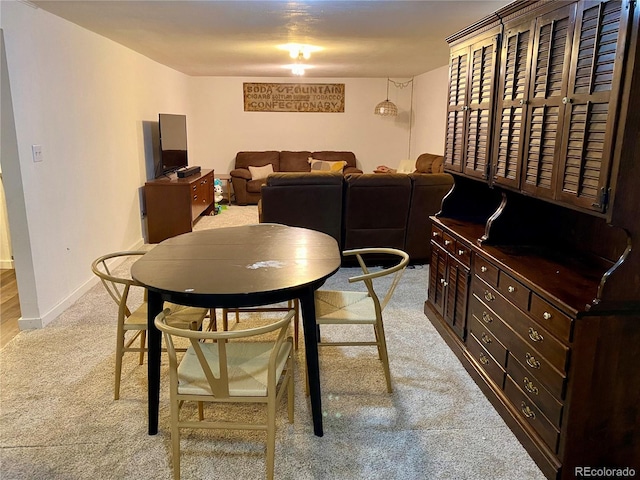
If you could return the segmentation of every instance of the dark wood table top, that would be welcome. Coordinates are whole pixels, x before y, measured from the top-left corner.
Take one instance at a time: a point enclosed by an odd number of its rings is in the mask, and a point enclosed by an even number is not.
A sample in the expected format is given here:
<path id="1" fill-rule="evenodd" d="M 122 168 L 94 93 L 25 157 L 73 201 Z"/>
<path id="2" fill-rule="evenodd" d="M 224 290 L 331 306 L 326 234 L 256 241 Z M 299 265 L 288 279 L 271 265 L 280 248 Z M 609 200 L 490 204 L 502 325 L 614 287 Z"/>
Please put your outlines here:
<path id="1" fill-rule="evenodd" d="M 244 226 L 214 229 L 192 232 L 169 239 L 156 246 L 132 266 L 132 277 L 151 290 L 161 293 L 170 293 L 175 297 L 182 294 L 189 299 L 189 304 L 200 304 L 200 296 L 204 306 L 241 306 L 256 302 L 248 298 L 262 294 L 275 294 L 310 285 L 335 273 L 340 266 L 340 254 L 336 241 L 328 235 L 312 230 L 273 224 L 257 224 Z"/>

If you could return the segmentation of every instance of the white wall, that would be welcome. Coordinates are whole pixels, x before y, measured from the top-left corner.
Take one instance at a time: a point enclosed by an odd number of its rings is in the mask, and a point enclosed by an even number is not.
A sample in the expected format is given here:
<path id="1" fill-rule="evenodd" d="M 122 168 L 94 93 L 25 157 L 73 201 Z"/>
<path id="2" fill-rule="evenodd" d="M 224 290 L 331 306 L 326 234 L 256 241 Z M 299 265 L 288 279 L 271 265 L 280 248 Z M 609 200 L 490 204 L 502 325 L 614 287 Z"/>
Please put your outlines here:
<path id="1" fill-rule="evenodd" d="M 158 64 L 115 43 L 50 14 L 18 2 L 0 2 L 1 16 L 13 102 L 17 150 L 16 158 L 2 158 L 5 183 L 20 180 L 7 178 L 11 169 L 5 168 L 6 162 L 19 162 L 28 228 L 25 234 L 28 245 L 20 247 L 22 254 L 33 258 L 33 272 L 22 270 L 16 264 L 22 311 L 21 328 L 35 327 L 48 323 L 91 285 L 90 262 L 100 254 L 141 245 L 140 189 L 146 179 L 145 158 L 148 154 L 148 130 L 160 111 L 186 111 L 188 100 L 188 77 Z M 44 159 L 40 164 L 32 161 L 31 145 L 41 145 Z M 30 292 L 29 283 L 34 283 L 37 292 Z M 17 258 L 17 247 L 14 241 L 13 247 Z M 9 202 L 9 217 L 13 205 Z"/>
<path id="2" fill-rule="evenodd" d="M 399 89 L 390 85 L 389 98 L 399 106 L 399 117 L 380 117 L 373 114 L 374 105 L 386 98 L 387 79 L 308 79 L 212 77 L 187 77 L 87 30 L 24 3 L 0 1 L 0 25 L 3 29 L 7 63 L 2 73 L 2 118 L 11 120 L 2 124 L 2 169 L 7 190 L 7 203 L 22 311 L 21 328 L 33 328 L 47 324 L 96 282 L 89 270 L 92 259 L 106 252 L 135 248 L 142 243 L 141 194 L 145 180 L 151 177 L 153 129 L 157 128 L 158 112 L 187 114 L 190 163 L 225 173 L 232 169 L 235 155 L 240 150 L 350 150 L 356 153 L 361 168 L 369 173 L 379 164 L 395 166 L 409 155 L 409 120 L 411 88 Z M 345 113 L 268 113 L 243 111 L 242 85 L 243 81 L 346 83 Z M 411 141 L 411 158 L 425 151 L 440 153 L 444 144 L 444 117 L 441 112 L 446 100 L 446 69 L 416 77 L 413 90 L 414 129 Z M 32 145 L 42 145 L 44 161 L 32 162 Z"/>
<path id="3" fill-rule="evenodd" d="M 237 151 L 267 150 L 345 150 L 354 152 L 363 171 L 371 172 L 377 165 L 384 164 L 394 166 L 408 154 L 410 97 L 410 88 L 400 89 L 390 86 L 389 97 L 399 108 L 399 115 L 395 117 L 381 117 L 373 114 L 375 105 L 385 99 L 387 79 L 337 78 L 250 78 L 228 77 L 195 77 L 190 79 L 191 114 L 188 119 L 189 163 L 212 168 L 221 173 L 227 173 L 232 169 Z M 245 112 L 243 108 L 243 82 L 318 83 L 345 83 L 345 113 Z"/>

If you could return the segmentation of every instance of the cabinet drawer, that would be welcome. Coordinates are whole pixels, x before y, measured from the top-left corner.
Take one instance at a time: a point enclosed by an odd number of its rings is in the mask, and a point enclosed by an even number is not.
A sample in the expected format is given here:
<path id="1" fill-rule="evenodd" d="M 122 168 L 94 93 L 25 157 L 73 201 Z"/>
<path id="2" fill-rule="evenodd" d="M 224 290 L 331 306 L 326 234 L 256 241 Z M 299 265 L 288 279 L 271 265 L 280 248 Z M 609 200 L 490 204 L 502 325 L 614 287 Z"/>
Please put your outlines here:
<path id="1" fill-rule="evenodd" d="M 519 307 L 524 311 L 528 311 L 529 307 L 529 302 L 531 291 L 519 282 L 504 272 L 500 271 L 498 281 L 498 290 L 512 303 Z"/>
<path id="2" fill-rule="evenodd" d="M 503 389 L 505 375 L 505 371 L 479 342 L 472 334 L 468 335 L 466 344 L 469 352 L 474 359 L 479 362 L 482 368 L 497 385 L 499 389 Z"/>
<path id="3" fill-rule="evenodd" d="M 482 279 L 489 284 L 495 287 L 498 283 L 498 268 L 490 263 L 485 259 L 475 253 L 473 262 L 475 267 L 473 267 L 475 275 Z"/>
<path id="4" fill-rule="evenodd" d="M 542 384 L 542 383 L 523 366 L 513 356 L 509 355 L 507 366 L 507 373 L 513 381 L 536 405 L 544 414 L 550 422 L 559 428 L 560 426 L 563 404 L 556 399 Z"/>
<path id="5" fill-rule="evenodd" d="M 443 232 L 442 238 L 443 240 L 443 245 L 447 251 L 451 254 L 454 254 L 455 252 L 456 241 L 455 238 L 446 232 Z"/>
<path id="6" fill-rule="evenodd" d="M 443 230 L 435 225 L 432 225 L 432 229 L 431 238 L 434 242 L 440 245 L 444 245 L 443 240 Z"/>
<path id="7" fill-rule="evenodd" d="M 456 241 L 454 252 L 452 252 L 455 258 L 463 264 L 468 268 L 470 268 L 471 260 L 471 251 L 467 246 L 460 242 Z"/>
<path id="8" fill-rule="evenodd" d="M 536 406 L 508 376 L 505 385 L 505 393 L 518 412 L 520 416 L 523 420 L 531 425 L 543 440 L 550 448 L 553 452 L 557 452 L 559 432 L 545 417 Z"/>
<path id="9" fill-rule="evenodd" d="M 507 350 L 493 334 L 493 333 L 480 322 L 475 315 L 471 315 L 469 323 L 469 329 L 475 338 L 479 340 L 484 348 L 493 356 L 497 363 L 504 368 L 507 364 Z"/>
<path id="10" fill-rule="evenodd" d="M 524 341 L 515 336 L 507 345 L 511 355 L 525 368 L 525 371 L 535 376 L 555 397 L 559 399 L 563 398 L 566 378 L 562 373 L 557 370 L 537 351 L 524 343 Z"/>
<path id="11" fill-rule="evenodd" d="M 571 336 L 572 323 L 572 319 L 568 316 L 537 295 L 532 293 L 530 310 L 530 314 L 537 322 L 545 327 L 563 341 L 568 342 Z"/>

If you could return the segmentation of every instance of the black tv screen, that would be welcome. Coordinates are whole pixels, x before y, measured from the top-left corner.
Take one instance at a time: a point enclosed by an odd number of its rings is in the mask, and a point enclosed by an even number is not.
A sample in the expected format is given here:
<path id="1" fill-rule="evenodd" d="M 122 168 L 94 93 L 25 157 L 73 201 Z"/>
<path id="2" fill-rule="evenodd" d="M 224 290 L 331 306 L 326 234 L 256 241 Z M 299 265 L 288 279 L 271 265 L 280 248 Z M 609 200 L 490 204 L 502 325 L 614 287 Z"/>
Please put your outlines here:
<path id="1" fill-rule="evenodd" d="M 160 148 L 160 162 L 159 175 L 165 175 L 188 165 L 187 148 L 186 116 L 174 114 L 159 114 Z"/>

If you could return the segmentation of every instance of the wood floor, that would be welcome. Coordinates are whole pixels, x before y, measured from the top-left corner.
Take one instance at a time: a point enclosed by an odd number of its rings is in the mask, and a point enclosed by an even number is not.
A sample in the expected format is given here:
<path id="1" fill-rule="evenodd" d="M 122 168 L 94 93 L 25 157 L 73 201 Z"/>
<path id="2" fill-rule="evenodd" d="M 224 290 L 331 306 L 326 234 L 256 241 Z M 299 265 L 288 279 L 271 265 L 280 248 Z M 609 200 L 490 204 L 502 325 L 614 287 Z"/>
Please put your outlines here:
<path id="1" fill-rule="evenodd" d="M 19 331 L 18 324 L 18 320 L 21 314 L 15 270 L 11 269 L 0 269 L 0 348 L 4 347 Z"/>

